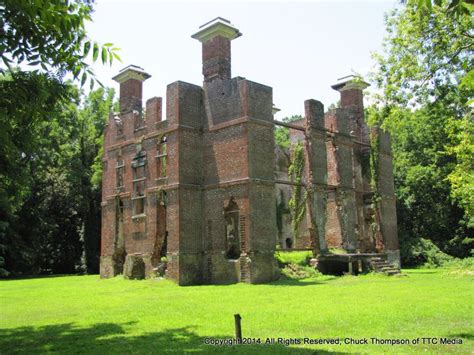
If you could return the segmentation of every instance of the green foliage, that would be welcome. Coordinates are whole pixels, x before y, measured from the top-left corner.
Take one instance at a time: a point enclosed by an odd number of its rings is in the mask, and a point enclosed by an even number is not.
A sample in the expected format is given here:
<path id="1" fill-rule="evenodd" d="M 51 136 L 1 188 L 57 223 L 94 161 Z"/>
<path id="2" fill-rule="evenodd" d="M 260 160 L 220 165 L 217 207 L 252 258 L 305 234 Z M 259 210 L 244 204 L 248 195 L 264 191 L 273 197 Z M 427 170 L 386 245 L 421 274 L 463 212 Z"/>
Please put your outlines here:
<path id="1" fill-rule="evenodd" d="M 2 95 L 5 111 L 0 117 L 0 124 L 5 134 L 5 143 L 0 150 L 0 160 L 3 168 L 0 173 L 1 200 L 0 211 L 2 222 L 0 226 L 0 254 L 4 261 L 3 269 L 16 274 L 55 273 L 72 273 L 80 270 L 83 251 L 85 255 L 86 271 L 98 272 L 99 237 L 100 233 L 100 207 L 101 194 L 100 185 L 93 185 L 94 165 L 102 140 L 102 136 L 108 113 L 112 106 L 113 90 L 100 89 L 91 93 L 80 109 L 80 93 L 71 85 L 61 84 L 36 73 L 13 72 L 14 81 L 5 76 L 0 84 L 14 86 L 23 83 L 20 79 L 26 76 L 30 100 L 38 110 L 33 111 L 24 100 Z M 57 84 L 63 92 L 58 96 L 53 90 Z"/>
<path id="2" fill-rule="evenodd" d="M 297 280 L 301 279 L 316 278 L 322 274 L 313 267 L 306 265 L 302 265 L 290 263 L 284 267 L 281 271 L 282 275 L 290 279 L 295 279 Z"/>
<path id="3" fill-rule="evenodd" d="M 462 259 L 453 257 L 443 252 L 430 240 L 422 238 L 414 240 L 408 240 L 403 242 L 401 252 L 403 257 L 402 261 L 405 265 L 409 265 L 413 266 L 418 265 L 422 265 L 428 268 L 440 268 L 438 267 L 465 270 L 474 270 L 474 257 L 469 257 Z"/>
<path id="4" fill-rule="evenodd" d="M 377 195 L 378 188 L 379 174 L 379 162 L 380 146 L 380 142 L 379 138 L 377 134 L 370 134 L 370 148 L 369 165 L 368 169 L 370 172 L 370 184 L 372 188 L 376 191 L 375 195 Z M 373 117 L 377 115 L 377 111 L 374 107 L 370 107 L 366 112 L 366 116 L 369 122 Z"/>
<path id="5" fill-rule="evenodd" d="M 461 271 L 471 271 L 471 275 L 474 274 L 474 257 L 469 257 L 462 259 L 456 258 L 452 258 L 442 264 L 443 269 L 444 268 L 453 269 Z"/>
<path id="6" fill-rule="evenodd" d="M 445 252 L 461 257 L 469 255 L 473 243 L 468 240 L 469 229 L 464 220 L 466 213 L 452 198 L 452 189 L 448 179 L 456 167 L 456 163 L 449 151 L 448 147 L 453 147 L 449 132 L 450 126 L 446 124 L 446 114 L 434 105 L 429 105 L 414 112 L 401 108 L 392 108 L 384 124 L 392 134 L 392 143 L 394 170 L 394 177 L 396 186 L 397 204 L 400 237 L 406 239 L 410 237 L 414 239 L 425 238 L 432 240 Z M 450 122 L 460 122 L 454 119 Z"/>
<path id="7" fill-rule="evenodd" d="M 85 270 L 90 273 L 97 273 L 99 269 L 100 239 L 100 211 L 102 178 L 103 134 L 108 117 L 114 105 L 114 90 L 101 88 L 90 93 L 78 111 L 78 120 L 77 124 L 79 129 L 77 142 L 72 142 L 75 147 L 74 165 L 71 166 L 71 177 L 75 178 L 76 186 L 80 187 L 79 193 L 81 198 L 78 211 L 81 218 L 81 239 L 83 243 L 85 260 Z"/>
<path id="8" fill-rule="evenodd" d="M 98 59 L 99 53 L 103 64 L 112 63 L 114 58 L 119 60 L 118 49 L 110 43 L 100 44 L 88 38 L 85 29 L 86 22 L 91 20 L 91 14 L 93 10 L 93 0 L 79 1 L 52 0 L 44 1 L 4 0 L 0 9 L 2 32 L 0 39 L 0 52 L 3 63 L 9 68 L 14 64 L 18 65 L 24 63 L 34 67 L 40 66 L 45 72 L 55 72 L 57 77 L 61 78 L 67 73 L 72 73 L 75 79 L 81 78 L 81 86 L 89 77 L 92 88 L 95 80 L 93 70 L 86 61 L 88 57 L 94 62 Z"/>
<path id="9" fill-rule="evenodd" d="M 0 144 L 0 255 L 3 264 L 0 268 L 0 273 L 6 277 L 10 262 L 6 256 L 14 244 L 18 254 L 11 257 L 18 260 L 18 267 L 25 270 L 30 268 L 31 263 L 35 263 L 30 253 L 35 247 L 27 240 L 19 236 L 17 230 L 13 230 L 11 226 L 20 225 L 24 228 L 29 224 L 20 223 L 18 215 L 21 208 L 32 193 L 31 183 L 37 176 L 34 168 L 42 158 L 40 146 L 46 141 L 49 133 L 45 131 L 44 117 L 49 117 L 55 110 L 57 100 L 63 100 L 71 94 L 66 85 L 62 84 L 45 74 L 14 71 L 0 75 L 0 140 L 3 144 Z"/>
<path id="10" fill-rule="evenodd" d="M 447 177 L 451 185 L 451 195 L 465 211 L 465 215 L 467 220 L 467 226 L 474 229 L 474 122 L 471 115 L 467 114 L 462 118 L 458 120 L 451 120 L 446 127 L 448 136 L 452 143 L 446 146 L 446 151 L 454 160 L 454 167 Z"/>
<path id="11" fill-rule="evenodd" d="M 304 165 L 304 160 L 303 143 L 298 141 L 292 148 L 292 154 L 291 163 L 288 170 L 289 179 L 298 184 L 293 187 L 292 195 L 288 203 L 289 208 L 292 218 L 292 227 L 295 236 L 299 236 L 299 225 L 305 215 L 306 209 L 307 192 L 303 192 L 301 184 L 303 183 Z"/>
<path id="12" fill-rule="evenodd" d="M 376 82 L 382 90 L 377 105 L 368 110 L 369 123 L 380 125 L 391 133 L 398 217 L 403 259 L 407 262 L 415 262 L 419 256 L 413 256 L 413 245 L 420 245 L 422 238 L 430 240 L 445 253 L 466 258 L 474 246 L 474 240 L 470 236 L 473 226 L 473 144 L 472 139 L 473 125 L 471 109 L 467 105 L 472 99 L 474 91 L 472 68 L 474 63 L 472 52 L 474 45 L 472 34 L 472 17 L 464 11 L 455 11 L 454 6 L 465 6 L 456 1 L 435 1 L 435 5 L 426 6 L 421 10 L 418 1 L 407 1 L 405 6 L 396 9 L 389 14 L 386 21 L 388 35 L 384 42 L 385 53 L 377 56 L 379 67 L 375 77 Z M 426 263 L 426 255 L 417 261 Z"/>
<path id="13" fill-rule="evenodd" d="M 474 40 L 471 34 L 472 24 L 470 15 L 463 15 L 454 19 L 447 10 L 448 3 L 444 1 L 432 8 L 432 12 L 426 13 L 419 11 L 415 1 L 408 1 L 406 6 L 394 10 L 386 17 L 386 27 L 388 35 L 384 42 L 385 53 L 376 55 L 379 65 L 379 70 L 375 78 L 377 83 L 383 90 L 381 101 L 387 104 L 405 104 L 409 102 L 420 105 L 437 99 L 454 100 L 454 103 L 466 102 L 466 93 L 454 93 L 454 89 L 473 66 L 474 60 L 471 54 L 474 44 Z"/>
<path id="14" fill-rule="evenodd" d="M 308 265 L 309 261 L 313 256 L 311 251 L 284 251 L 280 250 L 275 253 L 275 257 L 277 261 L 281 268 L 282 267 L 289 264 L 293 264 L 303 266 Z"/>
<path id="15" fill-rule="evenodd" d="M 92 262 L 97 270 L 98 241 L 100 221 L 100 160 L 96 159 L 104 124 L 104 112 L 109 110 L 109 105 L 93 107 L 88 112 L 79 110 L 80 95 L 77 89 L 61 81 L 68 73 L 83 85 L 89 79 L 92 88 L 96 80 L 89 62 L 96 62 L 100 56 L 103 64 L 111 64 L 114 58 L 120 60 L 115 47 L 110 42 L 101 45 L 86 36 L 85 25 L 91 18 L 93 1 L 87 0 L 68 1 L 62 0 L 40 1 L 6 0 L 0 6 L 1 29 L 0 44 L 1 61 L 5 67 L 0 67 L 0 179 L 0 275 L 5 276 L 10 271 L 17 274 L 33 274 L 39 272 L 77 272 L 84 246 L 88 272 L 93 270 L 89 262 L 94 255 L 96 260 Z M 10 68 L 20 65 L 25 69 L 25 64 L 31 65 L 30 71 Z M 95 246 L 89 248 L 88 244 L 92 239 Z"/>
<path id="16" fill-rule="evenodd" d="M 419 10 L 424 11 L 428 13 L 432 12 L 434 6 L 440 7 L 454 17 L 458 17 L 464 15 L 469 15 L 472 11 L 473 5 L 471 0 L 452 0 L 448 1 L 436 0 L 417 0 L 417 6 Z"/>
<path id="17" fill-rule="evenodd" d="M 402 240 L 403 244 L 401 245 L 402 263 L 407 266 L 424 265 L 430 267 L 437 267 L 442 266 L 454 258 L 441 251 L 431 240 L 421 238 L 414 240 Z"/>
<path id="18" fill-rule="evenodd" d="M 275 143 L 278 145 L 283 148 L 289 148 L 290 146 L 289 128 L 284 127 L 280 126 L 277 126 L 275 130 Z M 289 123 L 297 121 L 303 119 L 303 117 L 299 115 L 294 115 L 292 116 L 283 118 L 282 121 L 286 123 Z"/>

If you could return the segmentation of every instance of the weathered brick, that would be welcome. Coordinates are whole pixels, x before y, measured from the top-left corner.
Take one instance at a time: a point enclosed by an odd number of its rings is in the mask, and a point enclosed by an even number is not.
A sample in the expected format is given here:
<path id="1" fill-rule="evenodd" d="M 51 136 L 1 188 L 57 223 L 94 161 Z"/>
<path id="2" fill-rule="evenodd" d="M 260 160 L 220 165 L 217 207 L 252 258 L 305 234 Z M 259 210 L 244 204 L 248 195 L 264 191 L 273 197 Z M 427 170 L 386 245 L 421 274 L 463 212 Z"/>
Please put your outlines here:
<path id="1" fill-rule="evenodd" d="M 277 230 L 276 201 L 288 203 L 292 188 L 285 184 L 275 185 L 275 179 L 284 180 L 288 173 L 289 153 L 275 148 L 272 109 L 272 88 L 239 77 L 231 79 L 231 40 L 240 36 L 240 32 L 224 19 L 216 19 L 202 28 L 194 37 L 203 43 L 203 87 L 179 81 L 168 85 L 166 97 L 166 120 L 162 121 L 162 99 L 155 96 L 146 102 L 146 116 L 142 111 L 142 82 L 150 76 L 140 68 L 131 65 L 113 78 L 120 83 L 120 113 L 111 113 L 105 130 L 102 211 L 101 277 L 111 277 L 121 273 L 128 278 L 154 277 L 156 268 L 163 268 L 162 257 L 167 257 L 166 276 L 182 285 L 243 282 L 258 283 L 275 280 L 278 276 L 274 253 L 276 243 L 286 244 L 291 232 L 289 213 L 284 213 L 285 232 Z M 316 226 L 321 249 L 324 253 L 329 248 L 343 248 L 347 251 L 385 251 L 396 259 L 398 248 L 393 180 L 389 138 L 378 130 L 374 134 L 380 143 L 378 184 L 382 198 L 375 212 L 370 203 L 373 192 L 364 159 L 370 154 L 368 131 L 363 115 L 361 82 L 346 81 L 332 87 L 341 92 L 341 108 L 325 114 L 323 105 L 315 100 L 305 100 L 305 119 L 295 123 L 304 129 L 290 129 L 290 142 L 305 140 L 305 181 L 313 191 L 310 203 L 314 216 L 307 212 L 300 224 L 301 235 L 292 239 L 292 247 L 307 248 L 311 246 L 309 227 Z M 371 232 L 370 225 L 374 220 L 380 223 L 380 234 Z"/>

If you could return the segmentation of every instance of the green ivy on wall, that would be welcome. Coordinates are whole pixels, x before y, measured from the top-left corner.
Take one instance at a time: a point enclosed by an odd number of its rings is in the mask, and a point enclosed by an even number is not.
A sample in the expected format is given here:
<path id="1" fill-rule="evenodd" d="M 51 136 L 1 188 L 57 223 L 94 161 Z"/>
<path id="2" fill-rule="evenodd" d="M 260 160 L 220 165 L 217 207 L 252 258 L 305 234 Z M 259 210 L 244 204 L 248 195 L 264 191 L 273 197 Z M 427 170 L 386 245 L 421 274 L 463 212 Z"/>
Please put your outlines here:
<path id="1" fill-rule="evenodd" d="M 295 236 L 298 236 L 298 232 L 299 225 L 303 218 L 306 211 L 306 207 L 307 191 L 302 195 L 302 184 L 304 169 L 304 161 L 303 142 L 297 142 L 293 147 L 290 166 L 288 171 L 289 179 L 298 184 L 293 187 L 292 196 L 288 203 L 292 219 L 292 227 Z"/>

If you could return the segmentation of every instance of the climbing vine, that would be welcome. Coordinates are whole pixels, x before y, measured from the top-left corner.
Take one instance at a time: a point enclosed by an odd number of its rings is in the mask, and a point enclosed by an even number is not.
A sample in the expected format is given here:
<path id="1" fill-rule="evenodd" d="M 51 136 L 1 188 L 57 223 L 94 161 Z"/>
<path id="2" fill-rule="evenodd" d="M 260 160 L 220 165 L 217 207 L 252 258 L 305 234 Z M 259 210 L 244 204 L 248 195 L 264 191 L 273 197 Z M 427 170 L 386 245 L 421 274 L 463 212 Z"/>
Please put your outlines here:
<path id="1" fill-rule="evenodd" d="M 380 200 L 379 187 L 379 165 L 380 147 L 379 130 L 378 126 L 374 126 L 371 131 L 370 138 L 371 151 L 370 152 L 370 172 L 371 178 L 370 183 L 374 193 L 372 197 L 371 206 L 370 210 L 372 211 L 370 218 L 370 230 L 373 238 L 377 239 L 380 228 L 378 221 L 377 214 L 377 205 Z"/>
<path id="2" fill-rule="evenodd" d="M 378 187 L 379 161 L 379 139 L 378 134 L 379 136 L 378 127 L 373 127 L 370 137 L 371 152 L 370 155 L 370 164 L 371 186 L 377 193 Z"/>
<path id="3" fill-rule="evenodd" d="M 288 203 L 292 219 L 292 226 L 295 237 L 298 235 L 298 231 L 299 225 L 303 218 L 306 210 L 306 204 L 307 194 L 306 190 L 303 196 L 301 183 L 302 184 L 304 168 L 304 155 L 302 142 L 297 142 L 293 148 L 290 167 L 288 171 L 289 179 L 298 184 L 293 189 L 291 198 Z"/>

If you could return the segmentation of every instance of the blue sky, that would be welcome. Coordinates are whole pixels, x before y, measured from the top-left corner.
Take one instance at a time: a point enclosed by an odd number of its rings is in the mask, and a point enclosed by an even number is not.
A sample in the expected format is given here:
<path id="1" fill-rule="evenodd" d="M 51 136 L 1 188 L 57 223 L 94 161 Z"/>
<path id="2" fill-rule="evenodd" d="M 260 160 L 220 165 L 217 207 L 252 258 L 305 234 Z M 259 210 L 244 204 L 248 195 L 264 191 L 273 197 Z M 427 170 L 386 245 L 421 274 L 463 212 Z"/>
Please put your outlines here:
<path id="1" fill-rule="evenodd" d="M 232 42 L 232 76 L 240 76 L 273 87 L 274 102 L 281 110 L 277 118 L 303 113 L 303 101 L 310 98 L 322 101 L 325 107 L 338 100 L 339 94 L 329 87 L 341 77 L 355 72 L 365 75 L 374 64 L 370 54 L 380 50 L 384 34 L 384 14 L 396 5 L 397 1 L 306 1 L 302 2 L 254 1 L 225 1 L 203 2 L 197 1 L 97 0 L 93 20 L 87 27 L 89 36 L 102 43 L 111 42 L 121 48 L 122 63 L 117 62 L 111 67 L 94 65 L 97 76 L 107 86 L 119 88 L 110 78 L 126 65 L 131 64 L 139 65 L 153 76 L 144 83 L 144 98 L 159 96 L 166 98 L 166 84 L 179 80 L 202 85 L 201 62 L 201 44 L 189 36 L 198 31 L 199 26 L 218 16 L 229 19 L 244 35 Z"/>

